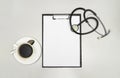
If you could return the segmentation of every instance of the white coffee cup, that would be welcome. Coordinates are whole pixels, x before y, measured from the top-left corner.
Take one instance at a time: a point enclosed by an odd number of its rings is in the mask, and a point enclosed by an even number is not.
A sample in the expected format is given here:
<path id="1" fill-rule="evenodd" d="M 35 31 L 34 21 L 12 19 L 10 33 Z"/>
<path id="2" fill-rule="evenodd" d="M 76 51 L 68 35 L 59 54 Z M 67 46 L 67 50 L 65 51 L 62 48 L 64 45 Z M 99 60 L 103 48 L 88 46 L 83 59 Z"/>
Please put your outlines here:
<path id="1" fill-rule="evenodd" d="M 22 38 L 16 42 L 13 46 L 13 50 L 11 51 L 11 55 L 12 53 L 17 61 L 23 64 L 30 64 L 34 63 L 40 58 L 41 54 L 41 46 L 39 42 L 34 38 L 29 37 L 26 37 Z"/>

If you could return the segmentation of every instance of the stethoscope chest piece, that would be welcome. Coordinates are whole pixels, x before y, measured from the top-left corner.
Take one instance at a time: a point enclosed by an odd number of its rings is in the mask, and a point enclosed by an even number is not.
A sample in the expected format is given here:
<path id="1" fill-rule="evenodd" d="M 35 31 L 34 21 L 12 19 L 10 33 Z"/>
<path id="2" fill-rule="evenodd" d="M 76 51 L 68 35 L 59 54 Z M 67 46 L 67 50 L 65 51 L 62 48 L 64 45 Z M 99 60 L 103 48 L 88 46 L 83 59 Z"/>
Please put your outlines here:
<path id="1" fill-rule="evenodd" d="M 35 39 L 30 37 L 26 37 L 19 39 L 13 46 L 13 51 L 12 49 L 11 53 L 15 58 L 17 61 L 23 64 L 33 64 L 34 63 L 40 58 L 41 54 L 41 46 L 39 42 Z"/>
<path id="2" fill-rule="evenodd" d="M 77 32 L 79 30 L 79 26 L 76 25 L 78 24 L 73 24 L 72 27 L 74 30 L 75 31 Z"/>

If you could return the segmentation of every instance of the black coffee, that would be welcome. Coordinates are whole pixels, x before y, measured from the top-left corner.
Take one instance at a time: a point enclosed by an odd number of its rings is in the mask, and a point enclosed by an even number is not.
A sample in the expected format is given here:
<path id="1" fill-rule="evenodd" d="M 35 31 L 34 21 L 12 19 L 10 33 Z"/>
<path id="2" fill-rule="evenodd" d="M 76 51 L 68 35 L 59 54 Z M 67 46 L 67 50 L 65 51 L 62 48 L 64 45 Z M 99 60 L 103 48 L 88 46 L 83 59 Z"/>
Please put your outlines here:
<path id="1" fill-rule="evenodd" d="M 33 50 L 31 46 L 27 44 L 24 44 L 19 47 L 19 52 L 20 56 L 25 57 L 23 58 L 27 58 L 31 56 L 33 52 Z"/>

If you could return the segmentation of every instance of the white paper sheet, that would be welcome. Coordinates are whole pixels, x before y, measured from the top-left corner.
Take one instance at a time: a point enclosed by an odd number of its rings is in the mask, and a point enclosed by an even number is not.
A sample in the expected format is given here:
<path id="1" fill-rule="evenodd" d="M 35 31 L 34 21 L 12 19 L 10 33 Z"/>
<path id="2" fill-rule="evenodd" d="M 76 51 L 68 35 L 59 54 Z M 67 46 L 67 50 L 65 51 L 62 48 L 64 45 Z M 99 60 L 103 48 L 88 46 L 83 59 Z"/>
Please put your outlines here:
<path id="1" fill-rule="evenodd" d="M 81 36 L 71 31 L 69 23 L 69 15 L 65 14 L 67 15 L 59 14 L 55 15 L 54 13 L 54 15 L 50 14 L 43 14 L 43 45 L 42 43 L 43 47 L 43 67 L 81 67 Z M 80 21 L 80 15 L 75 15 L 72 17 L 72 21 L 74 24 L 78 24 Z"/>

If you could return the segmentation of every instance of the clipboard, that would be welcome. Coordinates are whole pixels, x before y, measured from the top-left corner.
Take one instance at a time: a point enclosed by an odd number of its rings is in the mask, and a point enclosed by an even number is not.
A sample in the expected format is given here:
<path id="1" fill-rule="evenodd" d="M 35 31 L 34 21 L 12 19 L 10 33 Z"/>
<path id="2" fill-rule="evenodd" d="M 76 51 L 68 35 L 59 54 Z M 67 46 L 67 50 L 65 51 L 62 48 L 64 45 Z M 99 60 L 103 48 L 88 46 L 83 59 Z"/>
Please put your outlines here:
<path id="1" fill-rule="evenodd" d="M 69 18 L 70 14 L 42 14 L 42 67 L 45 68 L 78 68 L 82 67 L 82 48 L 81 43 L 82 45 L 81 39 L 82 41 L 81 35 L 75 34 L 75 33 L 71 31 L 69 23 Z M 79 14 L 74 14 L 72 20 L 73 23 L 76 24 L 80 23 L 81 19 L 81 15 Z M 81 28 L 80 31 L 81 33 Z"/>

